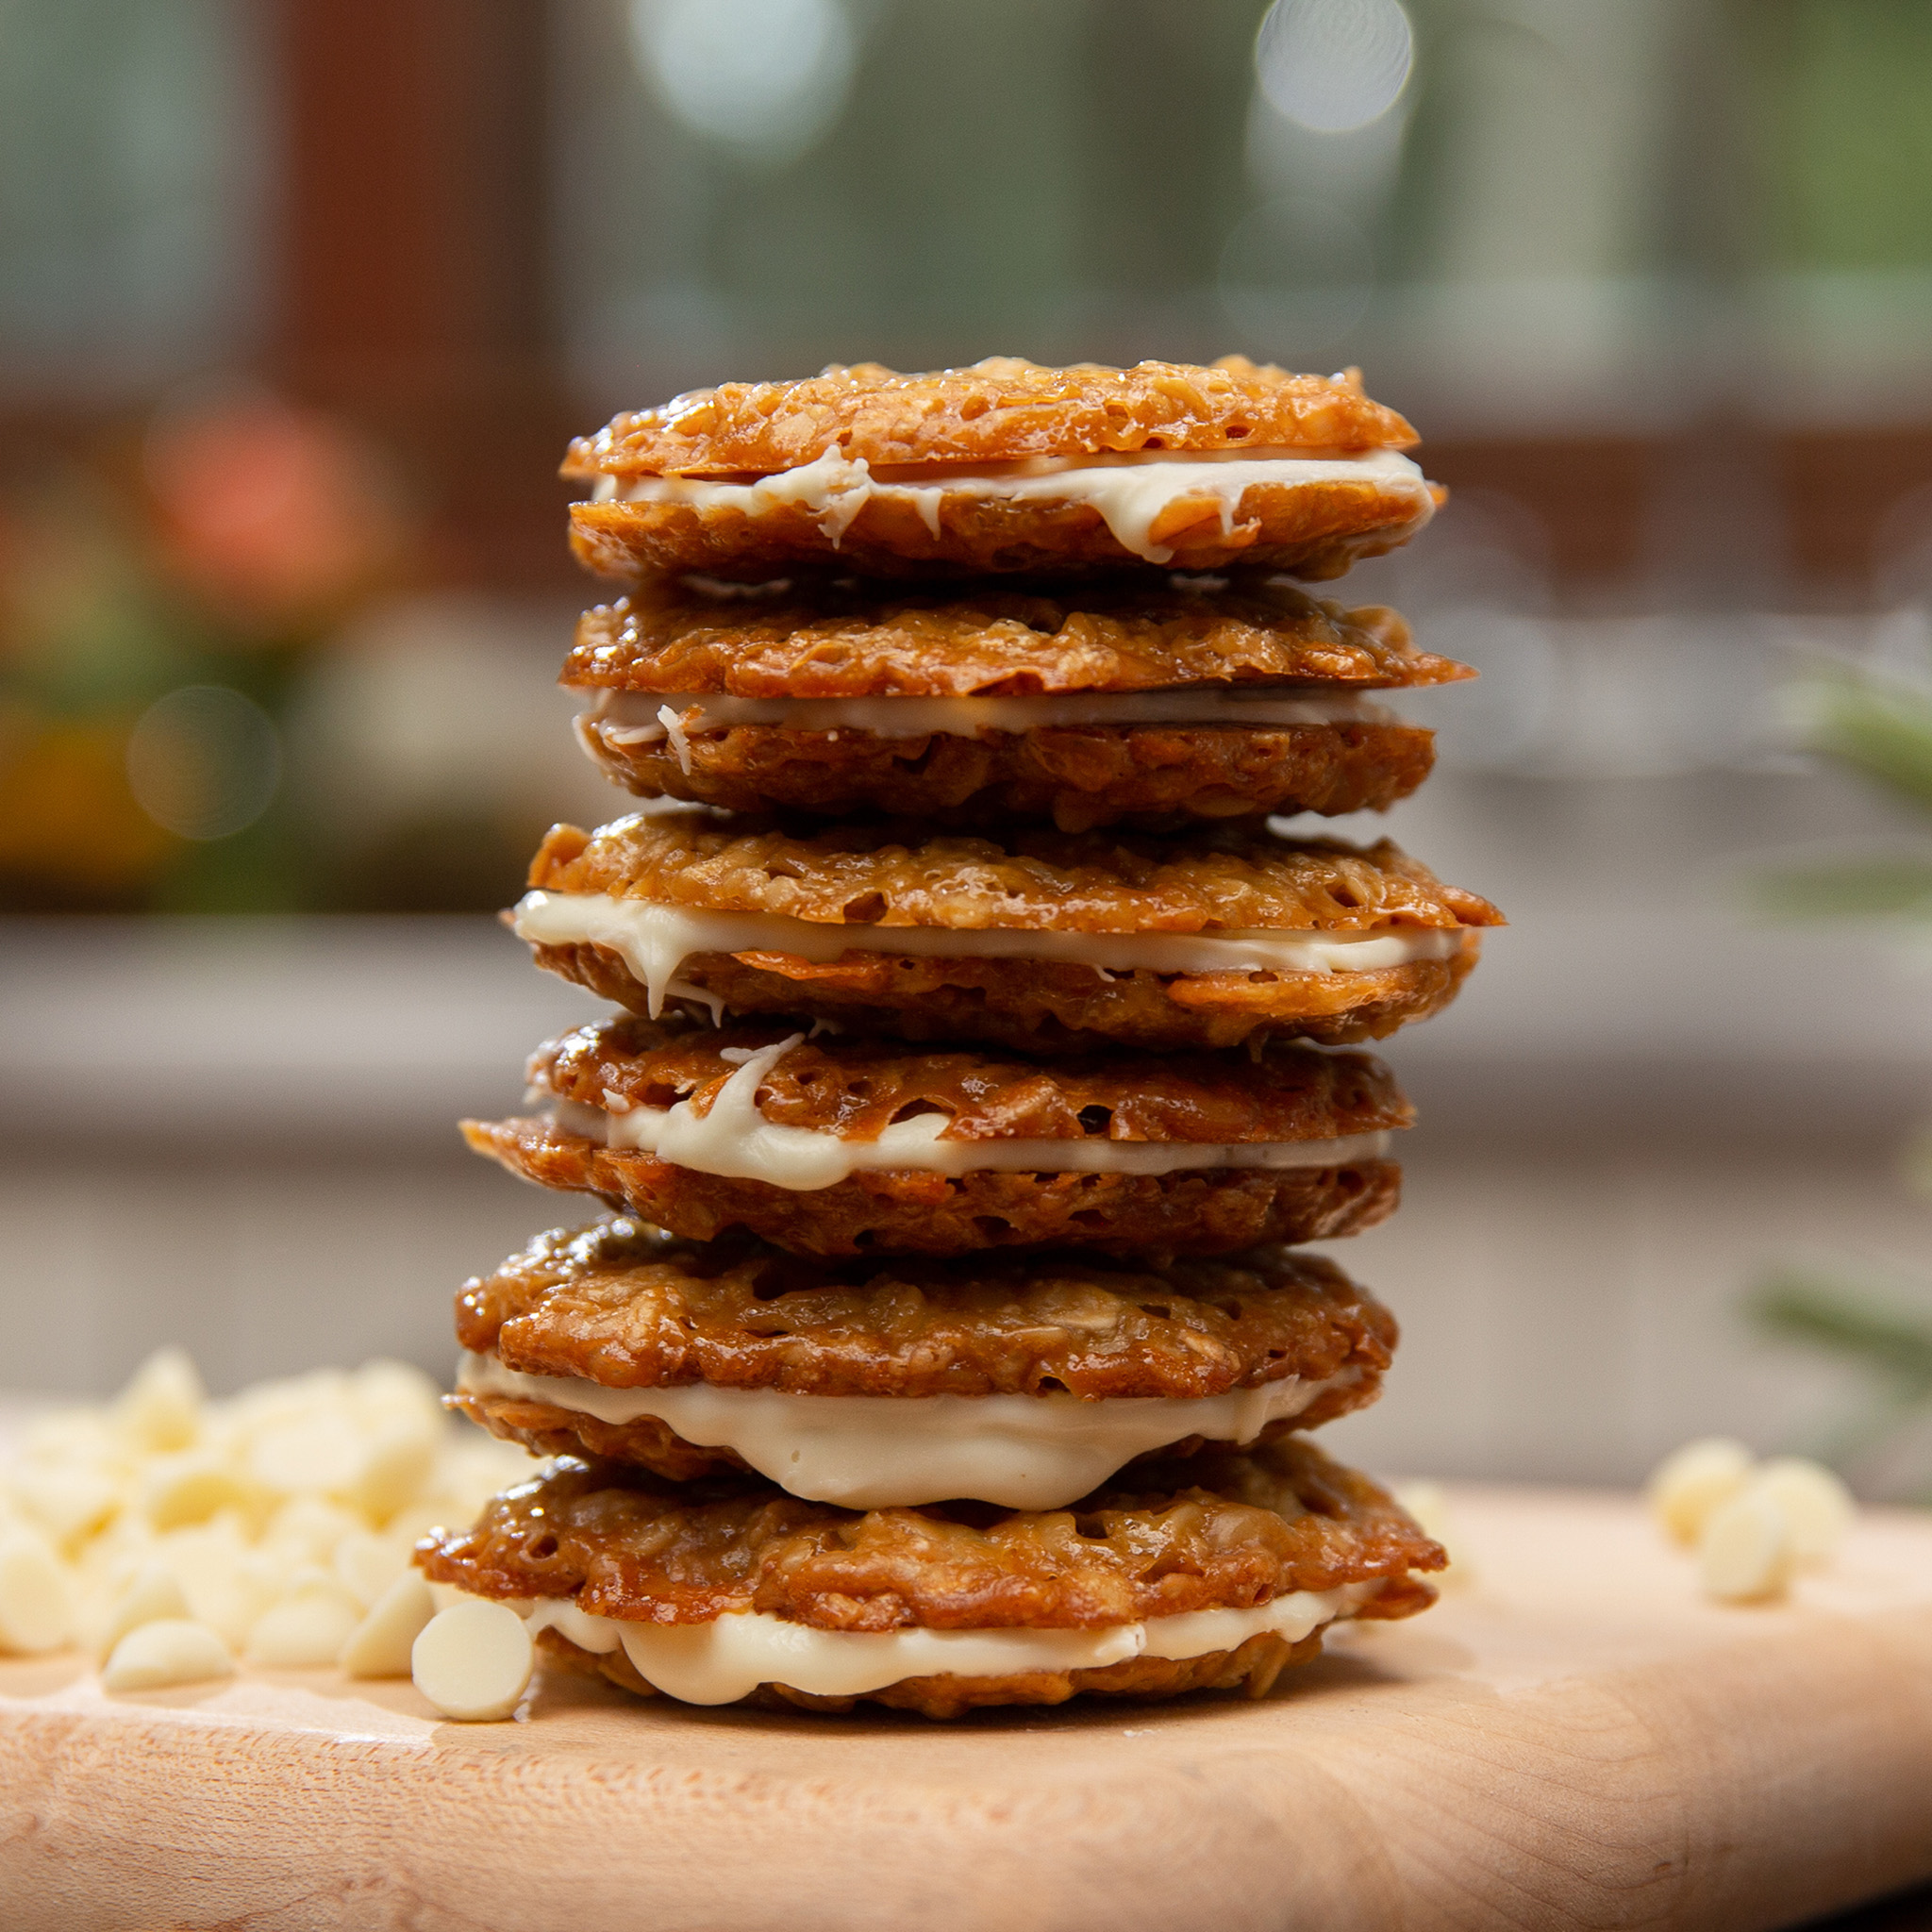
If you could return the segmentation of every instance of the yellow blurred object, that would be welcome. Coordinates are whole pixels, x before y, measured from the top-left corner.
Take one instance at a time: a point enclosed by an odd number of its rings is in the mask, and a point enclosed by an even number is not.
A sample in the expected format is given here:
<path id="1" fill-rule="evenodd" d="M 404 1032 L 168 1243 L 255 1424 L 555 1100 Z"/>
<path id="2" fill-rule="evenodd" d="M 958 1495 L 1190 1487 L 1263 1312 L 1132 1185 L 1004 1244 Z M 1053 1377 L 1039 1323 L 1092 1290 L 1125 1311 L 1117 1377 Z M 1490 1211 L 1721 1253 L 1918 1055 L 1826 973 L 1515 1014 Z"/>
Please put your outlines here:
<path id="1" fill-rule="evenodd" d="M 136 803 L 125 769 L 129 720 L 42 720 L 0 713 L 0 874 L 102 894 L 125 892 L 144 885 L 181 850 L 181 841 L 154 823 Z"/>

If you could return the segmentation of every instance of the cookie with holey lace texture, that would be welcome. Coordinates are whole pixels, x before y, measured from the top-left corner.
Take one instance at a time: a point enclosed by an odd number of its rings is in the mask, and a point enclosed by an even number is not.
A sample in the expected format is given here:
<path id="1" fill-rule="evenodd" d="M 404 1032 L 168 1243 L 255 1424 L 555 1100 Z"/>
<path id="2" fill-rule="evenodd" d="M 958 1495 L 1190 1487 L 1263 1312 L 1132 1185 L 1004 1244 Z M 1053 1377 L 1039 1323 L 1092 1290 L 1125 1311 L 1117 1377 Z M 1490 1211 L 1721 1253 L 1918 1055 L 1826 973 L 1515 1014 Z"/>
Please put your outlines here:
<path id="1" fill-rule="evenodd" d="M 1319 604 L 1278 578 L 1230 584 L 1175 577 L 1153 585 L 1101 578 L 1087 587 L 989 587 L 936 592 L 845 584 L 807 596 L 793 587 L 658 586 L 584 613 L 561 681 L 581 700 L 577 735 L 600 768 L 632 791 L 747 810 L 772 807 L 829 815 L 888 812 L 971 824 L 994 817 L 1048 819 L 1067 831 L 1121 823 L 1154 828 L 1244 815 L 1383 808 L 1419 786 L 1433 759 L 1433 732 L 1403 721 L 1368 693 L 1473 676 L 1464 665 L 1418 650 L 1394 611 Z"/>
<path id="2" fill-rule="evenodd" d="M 619 418 L 572 445 L 562 470 L 589 497 L 572 508 L 572 544 L 588 567 L 611 576 L 690 572 L 751 582 L 797 571 L 935 576 L 1117 569 L 1137 562 L 1207 571 L 1251 565 L 1320 580 L 1402 543 L 1428 520 L 1441 495 L 1404 452 L 1416 439 L 1401 416 L 1366 397 L 1356 370 L 1333 377 L 1295 375 L 1232 357 L 1207 367 L 1172 363 L 1051 368 L 997 357 L 968 368 L 906 375 L 871 364 L 834 368 L 806 381 L 725 384 Z"/>
<path id="3" fill-rule="evenodd" d="M 619 820 L 592 833 L 559 825 L 545 839 L 510 921 L 541 963 L 646 1016 L 676 1003 L 692 1011 L 803 1015 L 847 1031 L 889 1031 L 903 1039 L 995 1042 L 1035 1053 L 1086 1052 L 1111 1043 L 1167 1051 L 1298 1036 L 1335 1044 L 1381 1037 L 1443 1008 L 1475 962 L 1481 928 L 1502 923 L 1487 900 L 1441 881 L 1387 840 L 1369 847 L 1290 837 L 1243 822 L 1165 840 L 1120 833 L 1013 830 L 977 838 L 890 822 L 853 821 L 813 830 L 699 811 L 663 811 Z"/>
<path id="4" fill-rule="evenodd" d="M 1392 1316 L 1328 1259 L 1274 1245 L 1225 1257 L 1114 1258 L 1081 1251 L 833 1261 L 798 1257 L 751 1240 L 682 1243 L 625 1217 L 543 1235 L 458 1295 L 457 1332 L 464 1352 L 452 1403 L 486 1427 L 542 1454 L 581 1454 L 641 1465 L 676 1481 L 724 1469 L 756 1470 L 792 1494 L 858 1507 L 972 1497 L 1012 1507 L 1059 1507 L 1085 1494 L 1136 1458 L 1264 1440 L 1318 1424 L 1374 1402 L 1397 1339 Z"/>
<path id="5" fill-rule="evenodd" d="M 1368 1057 L 1284 1042 L 1241 1055 L 1113 1053 L 1040 1062 L 1004 1051 L 919 1048 L 890 1039 L 807 1034 L 785 1023 L 691 1024 L 673 1015 L 656 1023 L 633 1017 L 581 1027 L 541 1047 L 526 1069 L 530 1093 L 545 1113 L 463 1126 L 472 1145 L 538 1184 L 592 1193 L 691 1240 L 741 1229 L 808 1254 L 956 1253 L 976 1248 L 1075 1243 L 1116 1252 L 1227 1252 L 1268 1241 L 1307 1241 L 1357 1232 L 1392 1212 L 1400 1181 L 1391 1140 L 1413 1116 L 1385 1068 Z"/>
<path id="6" fill-rule="evenodd" d="M 857 1511 L 794 1498 L 756 1478 L 724 1476 L 675 1485 L 635 1467 L 567 1460 L 492 1501 L 472 1529 L 437 1531 L 418 1546 L 418 1563 L 432 1580 L 515 1605 L 535 1631 L 624 1684 L 708 1705 L 759 1694 L 810 1708 L 843 1709 L 861 1697 L 949 1717 L 981 1705 L 1059 1702 L 1080 1690 L 1155 1696 L 1208 1684 L 1263 1691 L 1288 1661 L 1315 1654 L 1308 1641 L 1340 1618 L 1402 1618 L 1426 1607 L 1435 1593 L 1417 1574 L 1443 1567 L 1443 1552 L 1374 1484 L 1292 1435 L 1262 1445 L 1140 1464 L 1067 1510 L 1007 1510 L 978 1503 Z"/>

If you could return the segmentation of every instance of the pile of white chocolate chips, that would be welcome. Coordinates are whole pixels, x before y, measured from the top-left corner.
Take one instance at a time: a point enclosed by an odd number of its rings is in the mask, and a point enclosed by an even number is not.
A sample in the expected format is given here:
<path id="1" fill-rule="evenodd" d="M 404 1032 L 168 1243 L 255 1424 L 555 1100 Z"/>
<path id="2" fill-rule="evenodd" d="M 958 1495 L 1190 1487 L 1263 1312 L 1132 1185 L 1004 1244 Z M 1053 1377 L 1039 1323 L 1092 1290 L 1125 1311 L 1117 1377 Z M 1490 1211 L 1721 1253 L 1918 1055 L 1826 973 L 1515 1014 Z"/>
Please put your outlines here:
<path id="1" fill-rule="evenodd" d="M 1691 1441 L 1671 1455 L 1654 1471 L 1645 1491 L 1653 1513 L 1672 1539 L 1695 1552 L 1704 1592 L 1722 1603 L 1771 1602 L 1785 1595 L 1798 1572 L 1828 1563 L 1851 1527 L 1856 1507 L 1848 1489 L 1830 1470 L 1810 1459 L 1784 1456 L 1758 1461 L 1743 1444 L 1730 1439 L 1711 1438 Z"/>
<path id="2" fill-rule="evenodd" d="M 450 1715 L 474 1716 L 479 1683 L 489 1715 L 506 1715 L 528 1681 L 529 1661 L 491 1669 L 491 1632 L 464 1634 L 464 1618 L 409 1565 L 413 1542 L 435 1525 L 469 1523 L 488 1498 L 532 1468 L 524 1451 L 449 1423 L 434 1384 L 417 1370 L 390 1360 L 262 1383 L 224 1401 L 208 1401 L 187 1355 L 170 1348 L 152 1357 L 110 1405 L 52 1410 L 25 1423 L 0 1472 L 0 1653 L 33 1656 L 82 1645 L 101 1659 L 103 1688 L 115 1693 L 223 1677 L 240 1662 L 268 1668 L 339 1666 L 362 1678 L 411 1674 Z"/>

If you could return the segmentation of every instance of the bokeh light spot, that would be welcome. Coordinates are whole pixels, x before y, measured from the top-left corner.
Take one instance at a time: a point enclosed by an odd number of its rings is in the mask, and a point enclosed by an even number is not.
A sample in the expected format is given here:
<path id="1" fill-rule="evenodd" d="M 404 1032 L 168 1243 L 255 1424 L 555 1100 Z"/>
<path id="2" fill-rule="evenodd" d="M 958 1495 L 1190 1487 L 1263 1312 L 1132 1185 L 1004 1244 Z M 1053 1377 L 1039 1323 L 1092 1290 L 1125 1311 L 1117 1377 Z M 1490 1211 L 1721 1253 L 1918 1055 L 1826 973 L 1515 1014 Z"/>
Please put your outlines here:
<path id="1" fill-rule="evenodd" d="M 1257 78 L 1264 95 L 1278 111 L 1313 131 L 1341 132 L 1369 125 L 1390 109 L 1400 95 L 1412 67 L 1414 50 L 1411 25 L 1399 0 L 1275 0 L 1257 31 L 1255 55 Z"/>
<path id="2" fill-rule="evenodd" d="M 857 36 L 841 0 L 631 0 L 632 40 L 641 68 L 676 117 L 692 130 L 755 159 L 788 160 L 805 153 L 828 130 L 844 106 L 857 64 Z"/>
<path id="3" fill-rule="evenodd" d="M 234 835 L 258 820 L 272 803 L 281 781 L 283 758 L 279 734 L 268 714 L 243 694 L 220 685 L 181 687 L 156 702 L 140 719 L 129 738 L 126 754 L 127 782 L 139 806 L 156 824 L 185 839 L 206 842 Z"/>

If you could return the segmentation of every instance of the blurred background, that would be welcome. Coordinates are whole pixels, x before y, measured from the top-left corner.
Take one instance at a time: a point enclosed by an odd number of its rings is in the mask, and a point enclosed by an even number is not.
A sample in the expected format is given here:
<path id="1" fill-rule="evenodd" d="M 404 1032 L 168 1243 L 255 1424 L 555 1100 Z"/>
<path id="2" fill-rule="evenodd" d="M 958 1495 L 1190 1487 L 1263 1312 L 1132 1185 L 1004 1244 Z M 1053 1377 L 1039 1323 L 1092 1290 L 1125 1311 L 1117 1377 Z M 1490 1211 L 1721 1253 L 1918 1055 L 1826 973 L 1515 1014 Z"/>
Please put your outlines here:
<path id="1" fill-rule="evenodd" d="M 385 1350 L 446 1370 L 450 1291 L 570 1209 L 460 1155 L 451 1118 L 512 1106 L 528 1047 L 593 1009 L 491 923 L 545 824 L 622 809 L 572 746 L 554 674 L 587 588 L 567 563 L 557 462 L 569 434 L 690 385 L 858 360 L 1204 358 L 1229 349 L 1306 368 L 1363 364 L 1372 391 L 1410 413 L 1453 502 L 1414 552 L 1366 565 L 1345 590 L 1404 608 L 1430 645 L 1481 666 L 1483 684 L 1422 699 L 1442 732 L 1441 775 L 1390 829 L 1444 874 L 1498 899 L 1514 921 L 1455 1011 L 1389 1049 L 1422 1106 L 1405 1213 L 1345 1257 L 1397 1307 L 1408 1339 L 1386 1405 L 1337 1432 L 1385 1470 L 1623 1482 L 1696 1432 L 1837 1454 L 1874 1492 L 1916 1493 L 1932 1350 L 1915 1123 L 1932 1110 L 1932 981 L 1911 936 L 1928 905 L 1932 552 L 1932 0 L 0 0 L 0 1314 L 15 1389 L 106 1390 L 161 1340 L 186 1341 L 214 1385 Z"/>

